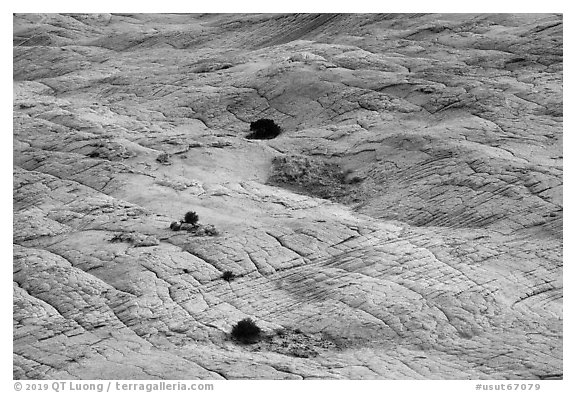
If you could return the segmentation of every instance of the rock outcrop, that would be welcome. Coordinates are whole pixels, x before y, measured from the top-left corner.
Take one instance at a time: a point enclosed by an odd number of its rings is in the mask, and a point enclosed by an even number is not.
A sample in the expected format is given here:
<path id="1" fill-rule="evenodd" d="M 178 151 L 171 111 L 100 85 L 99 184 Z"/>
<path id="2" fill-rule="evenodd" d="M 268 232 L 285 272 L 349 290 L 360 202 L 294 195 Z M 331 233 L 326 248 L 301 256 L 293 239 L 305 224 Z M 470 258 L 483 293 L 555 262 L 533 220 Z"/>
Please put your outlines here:
<path id="1" fill-rule="evenodd" d="M 241 15 L 105 15 L 15 14 L 14 19 L 14 160 L 13 375 L 15 379 L 326 379 L 562 379 L 562 175 L 562 16 L 529 14 Z M 233 325 L 245 318 L 252 318 L 264 333 L 257 344 L 240 344 L 229 337 Z M 284 132 L 271 140 L 247 140 L 250 123 L 261 118 L 273 119 Z M 171 223 L 191 210 L 199 213 L 201 228 L 215 228 L 214 236 L 200 236 L 197 231 L 171 230 Z"/>

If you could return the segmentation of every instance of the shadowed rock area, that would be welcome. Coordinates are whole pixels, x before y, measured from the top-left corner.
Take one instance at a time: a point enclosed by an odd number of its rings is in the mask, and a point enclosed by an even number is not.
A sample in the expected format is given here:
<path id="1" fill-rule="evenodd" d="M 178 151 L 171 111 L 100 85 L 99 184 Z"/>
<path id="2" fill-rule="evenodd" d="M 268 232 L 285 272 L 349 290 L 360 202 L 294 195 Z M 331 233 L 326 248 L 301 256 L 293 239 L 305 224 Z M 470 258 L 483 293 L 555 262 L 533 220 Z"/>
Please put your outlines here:
<path id="1" fill-rule="evenodd" d="M 13 378 L 26 379 L 562 379 L 562 191 L 563 177 L 562 134 L 563 23 L 561 15 L 521 14 L 277 14 L 88 14 L 16 14 L 13 18 L 14 173 L 13 178 Z M 230 338 L 233 325 L 249 317 L 263 330 L 257 342 L 247 345 Z M 267 140 L 248 139 L 251 122 L 269 118 L 281 127 L 282 134 Z M 190 210 L 198 213 L 200 225 L 174 231 L 170 227 Z"/>

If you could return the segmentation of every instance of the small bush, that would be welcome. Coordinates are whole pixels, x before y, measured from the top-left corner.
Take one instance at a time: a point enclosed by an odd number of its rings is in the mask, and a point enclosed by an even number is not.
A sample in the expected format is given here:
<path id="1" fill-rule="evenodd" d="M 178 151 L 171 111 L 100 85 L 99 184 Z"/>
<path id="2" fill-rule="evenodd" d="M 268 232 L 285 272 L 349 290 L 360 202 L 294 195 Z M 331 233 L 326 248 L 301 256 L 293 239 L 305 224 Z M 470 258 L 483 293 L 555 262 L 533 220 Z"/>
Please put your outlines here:
<path id="1" fill-rule="evenodd" d="M 159 244 L 159 240 L 153 236 L 151 236 L 139 233 L 116 233 L 109 241 L 113 243 L 123 242 L 130 243 L 135 247 L 144 247 L 155 246 Z"/>
<path id="2" fill-rule="evenodd" d="M 221 278 L 226 281 L 228 282 L 232 281 L 235 277 L 234 273 L 231 271 L 225 271 L 222 276 Z"/>
<path id="3" fill-rule="evenodd" d="M 192 211 L 190 211 L 186 213 L 184 217 L 184 222 L 190 224 L 195 225 L 198 223 L 199 219 L 199 217 L 197 213 Z"/>
<path id="4" fill-rule="evenodd" d="M 205 225 L 203 228 L 203 234 L 207 236 L 217 236 L 219 233 L 216 228 L 212 225 Z"/>
<path id="5" fill-rule="evenodd" d="M 249 139 L 272 139 L 278 136 L 282 131 L 280 127 L 271 119 L 260 119 L 250 124 L 250 131 L 253 131 L 246 137 Z"/>
<path id="6" fill-rule="evenodd" d="M 180 230 L 181 226 L 182 225 L 178 222 L 172 222 L 170 225 L 170 229 L 174 231 L 176 231 Z"/>
<path id="7" fill-rule="evenodd" d="M 162 152 L 156 159 L 156 161 L 163 164 L 170 164 L 169 154 L 165 152 Z"/>
<path id="8" fill-rule="evenodd" d="M 131 238 L 122 233 L 116 233 L 110 240 L 109 238 L 109 242 L 113 243 L 122 242 L 129 242 Z"/>
<path id="9" fill-rule="evenodd" d="M 260 338 L 261 330 L 251 318 L 245 318 L 233 326 L 231 333 L 232 337 L 237 340 L 243 343 L 253 343 L 257 342 Z"/>

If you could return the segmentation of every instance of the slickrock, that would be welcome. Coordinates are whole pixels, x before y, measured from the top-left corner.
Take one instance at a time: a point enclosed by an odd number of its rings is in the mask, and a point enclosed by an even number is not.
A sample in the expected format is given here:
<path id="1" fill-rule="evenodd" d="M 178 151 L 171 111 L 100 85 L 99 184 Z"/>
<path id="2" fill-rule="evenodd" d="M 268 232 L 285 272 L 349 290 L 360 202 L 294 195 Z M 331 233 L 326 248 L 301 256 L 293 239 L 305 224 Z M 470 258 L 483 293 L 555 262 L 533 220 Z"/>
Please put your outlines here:
<path id="1" fill-rule="evenodd" d="M 15 379 L 532 379 L 562 378 L 562 265 L 563 179 L 562 133 L 563 23 L 561 15 L 512 14 L 226 15 L 15 14 L 14 19 L 14 144 L 13 375 Z M 264 331 L 257 344 L 240 344 L 229 335 L 234 325 L 248 316 Z M 284 132 L 270 140 L 247 139 L 251 121 L 271 118 Z M 172 231 L 188 210 L 198 212 L 199 225 Z"/>

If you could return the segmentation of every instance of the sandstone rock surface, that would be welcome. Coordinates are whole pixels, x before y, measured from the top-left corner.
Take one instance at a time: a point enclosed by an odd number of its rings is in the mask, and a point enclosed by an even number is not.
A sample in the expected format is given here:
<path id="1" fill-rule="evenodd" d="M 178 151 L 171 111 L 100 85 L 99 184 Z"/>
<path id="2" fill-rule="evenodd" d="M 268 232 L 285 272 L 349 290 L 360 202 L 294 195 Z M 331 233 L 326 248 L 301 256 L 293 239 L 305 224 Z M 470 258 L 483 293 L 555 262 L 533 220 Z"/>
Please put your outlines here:
<path id="1" fill-rule="evenodd" d="M 201 15 L 15 14 L 14 19 L 13 79 L 14 166 L 13 371 L 14 379 L 370 379 L 562 379 L 562 172 L 562 16 L 529 14 Z M 242 345 L 230 339 L 231 326 L 250 316 L 266 334 L 259 344 Z M 169 225 L 189 211 L 197 211 L 204 226 L 214 225 L 219 235 L 202 237 L 186 230 L 172 231 Z M 277 139 L 246 140 L 251 121 L 272 118 L 284 131 Z M 232 271 L 234 279 L 222 280 L 225 271 Z"/>

